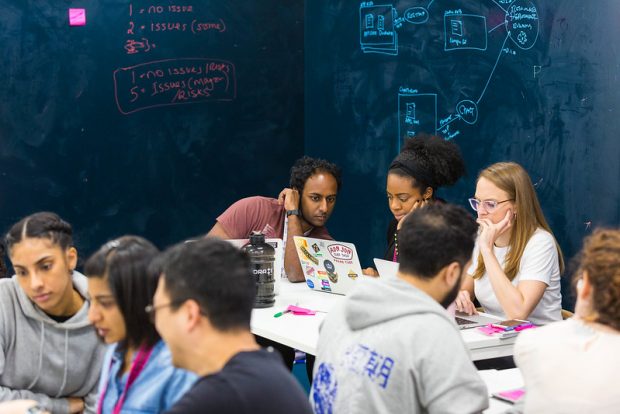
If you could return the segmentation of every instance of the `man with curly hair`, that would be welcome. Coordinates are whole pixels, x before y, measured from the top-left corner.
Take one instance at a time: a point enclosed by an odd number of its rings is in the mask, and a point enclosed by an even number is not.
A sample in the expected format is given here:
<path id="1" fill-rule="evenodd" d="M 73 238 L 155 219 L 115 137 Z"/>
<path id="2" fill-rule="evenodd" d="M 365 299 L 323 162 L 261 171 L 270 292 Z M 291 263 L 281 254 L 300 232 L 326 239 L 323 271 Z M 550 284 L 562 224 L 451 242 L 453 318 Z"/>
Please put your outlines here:
<path id="1" fill-rule="evenodd" d="M 234 203 L 216 219 L 216 223 L 207 235 L 228 239 L 237 239 L 248 238 L 253 231 L 260 231 L 267 237 L 283 239 L 285 244 L 284 269 L 290 282 L 303 282 L 304 276 L 297 256 L 293 236 L 305 236 L 323 239 L 332 239 L 325 226 L 335 206 L 337 194 L 341 187 L 341 171 L 336 165 L 325 160 L 304 156 L 296 161 L 291 169 L 290 186 L 280 193 L 278 199 L 256 196 L 245 198 Z"/>

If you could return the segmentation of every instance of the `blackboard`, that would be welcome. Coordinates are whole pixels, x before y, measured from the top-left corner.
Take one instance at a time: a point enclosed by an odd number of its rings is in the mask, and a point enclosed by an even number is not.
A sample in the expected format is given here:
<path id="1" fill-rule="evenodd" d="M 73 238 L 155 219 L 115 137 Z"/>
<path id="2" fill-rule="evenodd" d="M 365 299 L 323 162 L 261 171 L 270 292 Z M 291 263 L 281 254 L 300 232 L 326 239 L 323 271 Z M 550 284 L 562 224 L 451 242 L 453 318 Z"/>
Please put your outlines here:
<path id="1" fill-rule="evenodd" d="M 339 238 L 357 241 L 363 265 L 384 253 L 386 228 L 390 215 L 384 195 L 386 170 L 404 138 L 421 131 L 436 133 L 459 144 L 470 173 L 454 187 L 440 192 L 447 201 L 463 205 L 473 195 L 477 171 L 492 163 L 509 159 L 521 163 L 528 171 L 536 187 L 543 209 L 567 258 L 573 256 L 580 247 L 582 239 L 596 226 L 620 226 L 620 75 L 620 55 L 614 45 L 619 36 L 620 2 L 608 0 L 586 2 L 573 0 L 393 1 L 362 2 L 334 0 L 318 0 L 306 3 L 306 152 L 328 156 L 345 166 L 344 187 L 330 231 Z"/>
<path id="2" fill-rule="evenodd" d="M 286 7 L 274 0 L 153 1 L 88 0 L 65 2 L 0 0 L 0 75 L 0 228 L 4 233 L 10 224 L 33 211 L 50 210 L 58 213 L 74 225 L 78 247 L 84 256 L 109 239 L 129 232 L 145 236 L 161 246 L 208 231 L 221 211 L 236 199 L 252 194 L 275 195 L 287 184 L 290 164 L 303 153 L 303 1 L 288 1 Z"/>

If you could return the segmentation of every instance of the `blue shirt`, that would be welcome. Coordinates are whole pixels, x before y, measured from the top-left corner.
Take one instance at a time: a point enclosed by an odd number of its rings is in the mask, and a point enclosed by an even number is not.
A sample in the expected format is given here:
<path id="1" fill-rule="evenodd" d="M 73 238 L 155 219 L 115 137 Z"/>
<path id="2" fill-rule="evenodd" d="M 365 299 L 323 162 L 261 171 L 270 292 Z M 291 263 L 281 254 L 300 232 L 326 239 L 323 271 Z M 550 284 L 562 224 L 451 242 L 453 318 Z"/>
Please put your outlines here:
<path id="1" fill-rule="evenodd" d="M 171 407 L 193 384 L 197 379 L 196 375 L 184 370 L 178 369 L 172 366 L 170 351 L 162 340 L 155 344 L 150 356 L 143 369 L 127 393 L 121 412 L 126 414 L 137 413 L 144 414 L 164 411 Z M 123 354 L 117 350 L 118 344 L 113 344 L 108 349 L 105 356 L 99 386 L 100 400 L 103 399 L 102 414 L 112 413 L 115 405 L 122 394 L 128 378 L 128 373 L 118 376 L 119 371 L 123 363 Z M 101 395 L 106 386 L 105 395 Z"/>

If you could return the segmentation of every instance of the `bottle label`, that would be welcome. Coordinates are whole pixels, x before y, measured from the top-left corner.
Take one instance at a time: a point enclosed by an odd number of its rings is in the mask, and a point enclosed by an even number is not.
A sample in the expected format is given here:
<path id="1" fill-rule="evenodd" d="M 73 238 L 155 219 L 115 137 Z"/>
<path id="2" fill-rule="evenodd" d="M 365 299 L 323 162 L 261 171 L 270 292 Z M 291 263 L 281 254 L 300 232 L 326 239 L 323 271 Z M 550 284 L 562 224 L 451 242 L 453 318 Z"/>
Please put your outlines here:
<path id="1" fill-rule="evenodd" d="M 266 260 L 264 261 L 253 261 L 251 264 L 251 270 L 256 282 L 257 293 L 255 301 L 255 306 L 258 307 L 271 306 L 275 301 L 275 290 L 274 267 L 274 262 L 271 260 Z"/>

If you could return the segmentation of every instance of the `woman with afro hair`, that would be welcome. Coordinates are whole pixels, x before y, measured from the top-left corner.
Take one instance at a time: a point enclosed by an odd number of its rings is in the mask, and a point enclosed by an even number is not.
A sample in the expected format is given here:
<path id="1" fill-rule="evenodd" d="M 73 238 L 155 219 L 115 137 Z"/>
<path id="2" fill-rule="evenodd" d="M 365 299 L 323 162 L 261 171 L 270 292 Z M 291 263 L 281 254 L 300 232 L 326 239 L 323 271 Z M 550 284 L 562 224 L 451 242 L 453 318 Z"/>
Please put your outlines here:
<path id="1" fill-rule="evenodd" d="M 387 232 L 387 248 L 383 259 L 398 262 L 398 232 L 399 224 L 406 215 L 418 208 L 435 201 L 444 202 L 436 197 L 436 192 L 439 188 L 455 184 L 465 173 L 465 165 L 459 149 L 455 144 L 440 137 L 426 134 L 420 134 L 413 138 L 406 139 L 401 151 L 390 165 L 387 176 L 386 190 L 389 207 L 394 217 L 390 223 Z M 365 269 L 364 273 L 377 276 L 377 272 L 373 268 Z"/>

